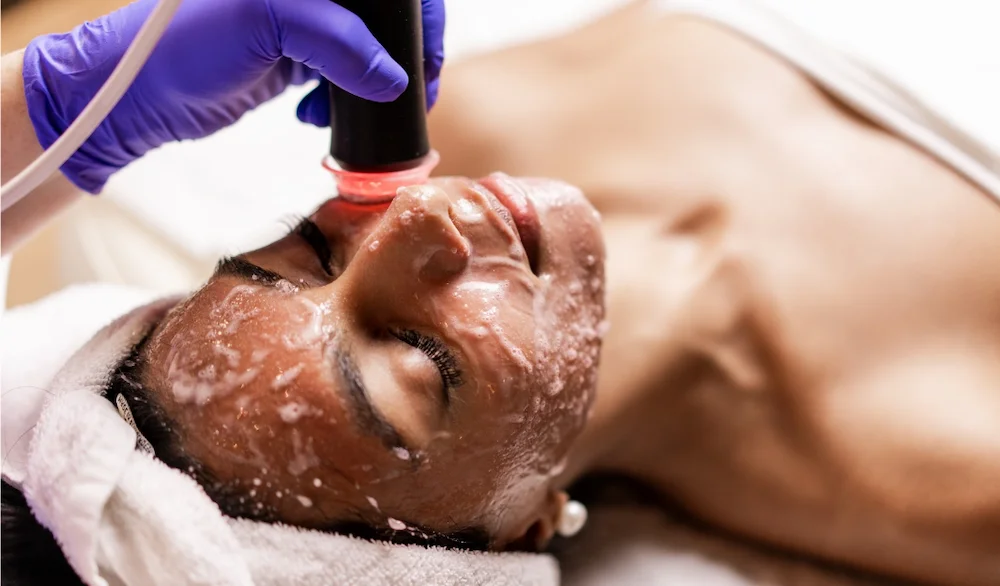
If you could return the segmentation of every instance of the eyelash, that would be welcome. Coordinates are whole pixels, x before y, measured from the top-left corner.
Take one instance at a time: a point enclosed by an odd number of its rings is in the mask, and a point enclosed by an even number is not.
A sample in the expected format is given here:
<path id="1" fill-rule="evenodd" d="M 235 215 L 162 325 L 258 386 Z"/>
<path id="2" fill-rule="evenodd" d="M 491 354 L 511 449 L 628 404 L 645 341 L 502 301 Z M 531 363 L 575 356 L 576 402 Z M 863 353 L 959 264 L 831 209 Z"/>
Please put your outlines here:
<path id="1" fill-rule="evenodd" d="M 293 229 L 293 232 L 303 239 L 313 250 L 323 270 L 327 275 L 332 277 L 334 275 L 332 267 L 332 251 L 329 242 L 326 237 L 316 224 L 307 218 L 302 218 Z"/>
<path id="2" fill-rule="evenodd" d="M 446 390 L 450 391 L 462 385 L 463 381 L 462 374 L 458 367 L 457 360 L 444 343 L 437 339 L 412 330 L 401 330 L 393 332 L 394 336 L 403 342 L 423 352 L 436 366 L 440 374 Z"/>

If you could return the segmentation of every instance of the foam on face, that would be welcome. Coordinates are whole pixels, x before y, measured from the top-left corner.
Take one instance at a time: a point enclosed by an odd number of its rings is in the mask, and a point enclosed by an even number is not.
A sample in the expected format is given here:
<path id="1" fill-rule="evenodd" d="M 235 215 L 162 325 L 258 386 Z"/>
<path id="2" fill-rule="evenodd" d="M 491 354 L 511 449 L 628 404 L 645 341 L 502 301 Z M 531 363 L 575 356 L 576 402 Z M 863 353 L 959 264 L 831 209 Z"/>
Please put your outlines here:
<path id="1" fill-rule="evenodd" d="M 285 423 L 292 424 L 298 422 L 300 418 L 307 415 L 318 414 L 318 412 L 305 403 L 293 401 L 278 408 L 279 415 Z"/>
<path id="2" fill-rule="evenodd" d="M 454 202 L 454 208 L 457 218 L 463 222 L 469 224 L 476 224 L 485 221 L 485 215 L 482 209 L 468 199 L 462 198 Z"/>
<path id="3" fill-rule="evenodd" d="M 597 259 L 604 251 L 587 246 L 589 239 L 568 243 L 569 249 L 558 251 L 547 248 L 555 244 L 542 240 L 540 253 L 543 258 L 567 260 L 562 263 L 550 262 L 540 276 L 532 308 L 534 326 L 533 355 L 535 361 L 538 393 L 533 400 L 523 429 L 540 430 L 536 435 L 521 437 L 521 450 L 535 458 L 534 469 L 548 477 L 560 474 L 565 467 L 565 454 L 553 461 L 533 447 L 539 445 L 561 445 L 563 426 L 542 424 L 542 419 L 562 412 L 581 427 L 589 413 L 596 384 L 596 369 L 601 338 L 605 332 L 600 325 L 603 321 L 603 275 Z M 570 205 L 574 199 L 582 197 L 577 190 L 558 183 L 549 183 L 552 189 L 540 198 L 550 209 Z M 590 224 L 600 216 L 578 206 L 565 210 L 568 231 Z M 587 390 L 583 393 L 564 393 L 568 387 Z M 527 482 L 527 478 L 511 477 L 510 483 Z"/>
<path id="4" fill-rule="evenodd" d="M 304 365 L 300 363 L 283 371 L 274 378 L 271 387 L 275 390 L 279 390 L 291 384 L 301 373 L 304 367 Z"/>
<path id="5" fill-rule="evenodd" d="M 296 301 L 305 309 L 305 316 L 299 314 L 291 319 L 299 326 L 295 328 L 289 327 L 283 335 L 282 340 L 286 348 L 290 350 L 298 350 L 309 349 L 331 332 L 323 326 L 324 316 L 330 312 L 330 303 L 319 305 L 303 297 L 295 297 Z"/>
<path id="6" fill-rule="evenodd" d="M 287 471 L 294 476 L 298 476 L 311 468 L 318 466 L 320 462 L 313 449 L 313 438 L 309 437 L 305 442 L 302 441 L 298 429 L 292 429 L 291 434 L 294 457 L 288 465 Z"/>
<path id="7" fill-rule="evenodd" d="M 213 304 L 208 316 L 210 325 L 206 332 L 179 331 L 172 339 L 167 355 L 166 383 L 178 403 L 204 405 L 214 399 L 225 396 L 237 389 L 254 381 L 260 373 L 262 356 L 255 351 L 249 358 L 232 346 L 243 325 L 249 321 L 257 318 L 260 312 L 254 305 L 254 299 L 258 294 L 258 289 L 249 285 L 237 285 L 230 290 L 222 301 Z M 198 351 L 207 345 L 208 354 Z"/>
<path id="8" fill-rule="evenodd" d="M 485 348 L 499 372 L 488 390 L 502 394 L 515 390 L 535 393 L 518 406 L 518 412 L 502 411 L 496 417 L 514 424 L 516 435 L 503 449 L 521 453 L 527 463 L 500 479 L 501 485 L 516 487 L 558 474 L 565 468 L 564 454 L 540 455 L 538 445 L 559 445 L 568 426 L 548 423 L 567 419 L 562 413 L 585 419 L 590 397 L 567 391 L 594 383 L 589 373 L 597 361 L 597 341 L 604 332 L 603 309 L 592 300 L 602 294 L 603 280 L 590 270 L 574 272 L 560 265 L 533 276 L 518 241 L 510 244 L 501 238 L 488 256 L 469 249 L 465 251 L 453 246 L 428 247 L 418 242 L 424 254 L 412 267 L 418 278 L 434 252 L 468 256 L 467 268 L 438 295 L 426 295 L 427 309 L 444 336 Z M 270 477 L 280 490 L 260 488 L 263 500 L 281 493 L 290 497 L 283 506 L 312 507 L 310 483 L 316 488 L 322 487 L 320 465 L 308 427 L 300 425 L 302 418 L 322 413 L 288 392 L 305 369 L 303 362 L 278 370 L 262 370 L 272 350 L 314 351 L 334 335 L 327 324 L 331 303 L 320 304 L 298 295 L 281 302 L 290 313 L 272 333 L 254 328 L 259 313 L 253 308 L 264 295 L 287 296 L 298 290 L 290 283 L 273 291 L 245 285 L 236 285 L 210 313 L 211 331 L 200 359 L 186 350 L 200 345 L 195 339 L 182 339 L 184 332 L 173 339 L 167 377 L 177 400 L 201 405 L 261 376 L 263 385 L 285 398 L 268 407 L 270 417 L 281 420 L 276 427 L 291 444 L 291 457 L 277 465 L 279 475 Z M 456 221 L 473 224 L 496 220 L 464 199 L 454 207 Z M 391 456 L 401 470 L 422 465 L 427 452 L 413 453 L 403 448 L 394 448 Z M 399 226 L 436 219 L 417 215 L 438 213 L 417 208 L 397 215 Z M 574 264 L 576 268 L 597 266 L 598 255 L 583 249 Z M 231 336 L 253 336 L 260 347 L 237 345 L 243 352 L 233 349 Z M 255 440 L 265 448 L 270 440 L 264 433 L 249 438 L 249 450 L 256 452 Z M 363 245 L 370 250 L 389 245 L 389 239 L 372 238 Z M 411 188 L 408 195 L 432 197 L 433 189 Z M 296 477 L 312 472 L 300 481 L 283 477 L 285 472 Z M 380 505 L 372 496 L 365 499 L 377 511 Z M 398 522 L 403 530 L 406 524 L 390 517 L 390 526 Z M 494 443 L 476 450 L 496 450 Z M 386 501 L 388 513 L 396 504 Z M 252 404 L 238 404 L 241 412 Z M 355 467 L 371 471 L 371 464 Z M 262 486 L 259 477 L 252 485 Z M 509 452 L 500 456 L 510 461 Z"/>

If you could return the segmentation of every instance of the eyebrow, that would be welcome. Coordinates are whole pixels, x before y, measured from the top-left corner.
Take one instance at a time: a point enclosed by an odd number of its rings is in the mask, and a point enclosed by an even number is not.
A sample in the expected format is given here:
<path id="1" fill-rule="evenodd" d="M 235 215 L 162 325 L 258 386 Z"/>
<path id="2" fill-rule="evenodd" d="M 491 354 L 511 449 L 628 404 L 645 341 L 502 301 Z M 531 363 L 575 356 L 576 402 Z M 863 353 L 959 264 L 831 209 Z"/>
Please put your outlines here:
<path id="1" fill-rule="evenodd" d="M 224 257 L 218 263 L 215 270 L 215 276 L 221 276 L 226 275 L 235 276 L 245 280 L 258 282 L 264 285 L 272 286 L 286 278 L 275 272 L 264 268 L 249 261 L 242 257 Z"/>
<path id="2" fill-rule="evenodd" d="M 362 430 L 371 435 L 378 437 L 388 449 L 401 448 L 406 449 L 406 445 L 397 429 L 384 418 L 375 408 L 371 402 L 369 393 L 361 377 L 359 370 L 348 352 L 341 348 L 335 351 L 335 360 L 337 368 L 347 387 L 348 405 L 354 419 Z"/>

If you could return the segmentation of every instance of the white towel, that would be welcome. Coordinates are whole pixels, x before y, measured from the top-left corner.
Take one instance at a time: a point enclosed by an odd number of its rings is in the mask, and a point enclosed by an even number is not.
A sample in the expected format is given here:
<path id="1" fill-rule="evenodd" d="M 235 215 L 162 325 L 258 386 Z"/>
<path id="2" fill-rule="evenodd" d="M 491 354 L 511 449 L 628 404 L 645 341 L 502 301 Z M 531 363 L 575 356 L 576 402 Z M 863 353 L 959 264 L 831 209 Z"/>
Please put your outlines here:
<path id="1" fill-rule="evenodd" d="M 386 544 L 284 526 L 227 518 L 191 478 L 134 449 L 137 435 L 101 394 L 115 365 L 176 300 L 148 301 L 148 294 L 109 286 L 87 286 L 68 290 L 32 306 L 6 313 L 0 337 L 3 355 L 2 429 L 5 479 L 22 488 L 36 518 L 52 531 L 72 567 L 88 585 L 129 584 L 149 585 L 340 584 L 390 585 L 459 584 L 507 585 L 522 584 L 542 586 L 559 584 L 556 562 L 547 555 L 482 553 Z M 96 326 L 110 316 L 129 312 L 90 337 Z M 66 355 L 77 341 L 90 339 L 67 360 Z"/>

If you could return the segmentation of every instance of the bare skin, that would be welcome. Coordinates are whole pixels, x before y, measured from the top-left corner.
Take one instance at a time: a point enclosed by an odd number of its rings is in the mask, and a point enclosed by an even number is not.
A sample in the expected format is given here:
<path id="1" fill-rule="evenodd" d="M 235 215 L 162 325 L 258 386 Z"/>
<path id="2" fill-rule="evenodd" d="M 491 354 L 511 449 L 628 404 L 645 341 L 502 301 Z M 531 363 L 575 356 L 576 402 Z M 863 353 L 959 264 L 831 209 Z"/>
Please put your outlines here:
<path id="1" fill-rule="evenodd" d="M 352 522 L 404 532 L 449 534 L 480 527 L 494 549 L 542 547 L 550 538 L 565 496 L 553 488 L 552 479 L 563 470 L 569 449 L 584 426 L 596 389 L 600 326 L 604 313 L 603 245 L 596 213 L 579 191 L 560 182 L 491 176 L 478 181 L 452 178 L 403 189 L 388 207 L 357 206 L 335 198 L 288 236 L 223 264 L 215 276 L 159 323 L 144 352 L 141 381 L 174 424 L 186 452 L 239 500 L 238 514 L 321 529 Z"/>
<path id="2" fill-rule="evenodd" d="M 5 184 L 43 153 L 28 116 L 23 81 L 23 50 L 4 55 L 0 61 L 0 75 L 2 79 L 2 94 L 0 98 L 0 109 L 4 123 L 4 139 L 0 145 L 0 178 Z M 48 221 L 79 199 L 81 192 L 60 173 L 56 173 L 23 199 L 3 213 L 0 234 L 0 247 L 4 256 L 10 254 Z"/>
<path id="3" fill-rule="evenodd" d="M 513 174 L 557 176 L 580 186 L 601 212 L 608 253 L 608 313 L 612 326 L 605 341 L 596 409 L 562 479 L 561 487 L 594 469 L 621 471 L 656 486 L 697 516 L 723 529 L 799 553 L 893 576 L 937 584 L 996 584 L 1000 576 L 1000 296 L 1000 236 L 1000 211 L 981 193 L 934 159 L 848 112 L 781 59 L 714 25 L 679 16 L 654 18 L 640 4 L 566 37 L 478 58 L 450 68 L 432 126 L 444 173 L 476 175 L 497 167 Z"/>
<path id="4" fill-rule="evenodd" d="M 590 203 L 566 184 L 492 176 L 478 181 L 452 178 L 405 190 L 388 208 L 359 210 L 334 199 L 310 216 L 325 254 L 299 232 L 239 258 L 259 268 L 221 271 L 159 324 L 143 353 L 143 383 L 180 433 L 184 449 L 245 505 L 244 515 L 322 528 L 344 521 L 448 533 L 472 526 L 488 531 L 491 548 L 542 547 L 552 536 L 566 487 L 590 472 L 614 470 L 644 481 L 711 525 L 783 551 L 875 573 L 936 584 L 996 584 L 1000 570 L 1000 302 L 1000 215 L 983 195 L 935 160 L 846 111 L 781 60 L 724 30 L 692 19 L 653 16 L 638 4 L 574 34 L 468 61 L 449 70 L 431 123 L 444 174 L 481 177 L 499 168 L 516 175 L 559 177 L 580 186 L 604 216 L 600 231 Z M 532 231 L 514 201 L 522 195 L 539 214 Z M 5 179 L 31 158 L 9 155 L 4 144 Z M 609 329 L 597 367 L 606 280 Z M 55 187 L 52 210 L 68 201 L 64 185 Z M 4 112 L 21 111 L 5 92 Z"/>

